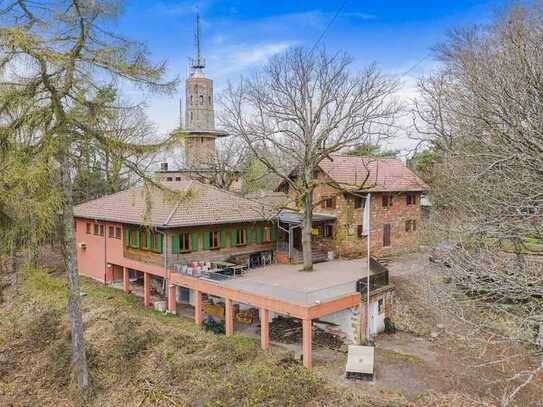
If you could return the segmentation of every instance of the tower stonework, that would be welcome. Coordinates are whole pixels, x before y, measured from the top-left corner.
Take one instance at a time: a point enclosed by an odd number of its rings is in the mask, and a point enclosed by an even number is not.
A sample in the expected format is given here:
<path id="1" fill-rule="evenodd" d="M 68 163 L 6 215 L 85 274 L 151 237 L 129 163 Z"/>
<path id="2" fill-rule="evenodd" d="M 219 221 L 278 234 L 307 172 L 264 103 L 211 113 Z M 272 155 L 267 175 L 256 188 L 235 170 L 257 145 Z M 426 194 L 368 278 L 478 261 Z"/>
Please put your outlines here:
<path id="1" fill-rule="evenodd" d="M 185 164 L 188 169 L 196 170 L 209 168 L 212 167 L 216 156 L 216 138 L 226 136 L 226 133 L 215 129 L 214 110 L 213 81 L 205 77 L 204 71 L 205 65 L 205 59 L 201 56 L 200 47 L 200 31 L 199 16 L 197 16 L 195 41 L 196 45 L 196 57 L 191 60 L 189 75 L 185 83 L 186 88 L 185 111 L 185 123 L 184 136 Z"/>

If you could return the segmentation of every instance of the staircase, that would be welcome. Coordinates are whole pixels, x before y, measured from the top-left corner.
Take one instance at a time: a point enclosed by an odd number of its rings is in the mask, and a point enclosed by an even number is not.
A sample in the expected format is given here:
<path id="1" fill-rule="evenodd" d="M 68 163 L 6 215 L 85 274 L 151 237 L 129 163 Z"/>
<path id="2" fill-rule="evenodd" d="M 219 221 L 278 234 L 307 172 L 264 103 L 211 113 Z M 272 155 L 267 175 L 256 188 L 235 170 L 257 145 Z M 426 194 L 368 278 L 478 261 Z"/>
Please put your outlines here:
<path id="1" fill-rule="evenodd" d="M 313 263 L 323 262 L 328 260 L 327 253 L 312 247 L 312 255 Z M 292 258 L 291 256 L 290 263 L 293 264 L 303 264 L 303 252 L 295 249 L 293 249 Z M 288 258 L 288 251 L 278 250 L 282 258 Z"/>

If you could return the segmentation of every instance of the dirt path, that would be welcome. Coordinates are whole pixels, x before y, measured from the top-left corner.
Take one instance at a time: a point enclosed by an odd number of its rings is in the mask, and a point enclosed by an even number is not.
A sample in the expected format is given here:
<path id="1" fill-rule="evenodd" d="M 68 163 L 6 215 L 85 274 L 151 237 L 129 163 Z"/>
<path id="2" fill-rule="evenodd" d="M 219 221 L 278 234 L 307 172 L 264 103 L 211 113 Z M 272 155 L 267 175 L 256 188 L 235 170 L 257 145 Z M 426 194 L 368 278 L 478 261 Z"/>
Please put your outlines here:
<path id="1" fill-rule="evenodd" d="M 339 353 L 332 355 L 328 351 L 317 350 L 315 359 L 323 361 L 314 366 L 320 374 L 339 384 L 373 394 L 381 392 L 395 392 L 400 393 L 409 400 L 416 400 L 420 394 L 430 391 L 441 393 L 456 393 L 465 394 L 469 398 L 485 399 L 493 404 L 497 403 L 501 390 L 500 384 L 490 382 L 505 378 L 504 368 L 499 366 L 484 370 L 474 368 L 478 355 L 469 347 L 469 343 L 459 340 L 462 327 L 452 323 L 451 318 L 437 307 L 431 305 L 426 297 L 429 285 L 424 284 L 429 276 L 436 271 L 428 261 L 427 253 L 417 253 L 394 257 L 388 265 L 392 282 L 396 287 L 396 293 L 394 321 L 402 329 L 395 335 L 379 335 L 376 339 L 375 380 L 371 382 L 345 380 L 344 373 L 347 355 Z M 528 388 L 515 404 L 519 406 L 542 406 L 543 382 L 539 380 Z"/>

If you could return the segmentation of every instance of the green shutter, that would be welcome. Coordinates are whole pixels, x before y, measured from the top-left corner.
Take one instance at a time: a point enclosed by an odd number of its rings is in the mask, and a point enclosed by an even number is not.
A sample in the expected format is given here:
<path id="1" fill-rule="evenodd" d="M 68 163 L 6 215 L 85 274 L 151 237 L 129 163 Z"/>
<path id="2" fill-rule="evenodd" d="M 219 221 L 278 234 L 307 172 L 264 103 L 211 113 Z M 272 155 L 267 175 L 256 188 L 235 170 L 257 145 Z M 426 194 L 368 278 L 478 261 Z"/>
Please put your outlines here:
<path id="1" fill-rule="evenodd" d="M 258 226 L 256 230 L 256 240 L 258 244 L 262 243 L 263 239 L 263 228 L 262 226 Z"/>
<path id="2" fill-rule="evenodd" d="M 205 250 L 209 250 L 210 248 L 210 233 L 211 232 L 207 231 L 203 233 L 203 249 Z"/>
<path id="3" fill-rule="evenodd" d="M 179 252 L 179 235 L 177 234 L 172 234 L 171 237 L 171 250 L 172 254 L 178 254 Z"/>
<path id="4" fill-rule="evenodd" d="M 275 224 L 273 224 L 269 227 L 271 227 L 271 241 L 274 242 L 276 241 L 277 237 L 277 229 Z"/>
<path id="5" fill-rule="evenodd" d="M 123 226 L 124 234 L 124 242 L 126 247 L 128 247 L 130 244 L 130 230 L 125 226 Z"/>
<path id="6" fill-rule="evenodd" d="M 160 233 L 157 234 L 157 239 L 158 249 L 157 251 L 158 253 L 162 253 L 163 249 L 163 235 Z"/>
<path id="7" fill-rule="evenodd" d="M 252 244 L 253 240 L 253 228 L 247 228 L 247 245 L 248 245 Z"/>
<path id="8" fill-rule="evenodd" d="M 220 233 L 220 247 L 223 248 L 226 246 L 226 230 L 221 230 Z"/>
<path id="9" fill-rule="evenodd" d="M 136 243 L 135 247 L 140 248 L 141 246 L 141 234 L 139 230 L 137 230 L 136 233 Z"/>
<path id="10" fill-rule="evenodd" d="M 198 235 L 196 232 L 192 232 L 194 233 L 191 233 L 191 240 L 192 238 L 191 246 L 191 250 L 194 251 L 198 251 L 199 247 L 198 246 Z"/>
<path id="11" fill-rule="evenodd" d="M 152 249 L 151 233 L 149 230 L 146 234 L 146 241 L 145 248 L 148 249 Z"/>
<path id="12" fill-rule="evenodd" d="M 231 232 L 231 247 L 235 247 L 237 244 L 237 229 L 232 229 Z"/>

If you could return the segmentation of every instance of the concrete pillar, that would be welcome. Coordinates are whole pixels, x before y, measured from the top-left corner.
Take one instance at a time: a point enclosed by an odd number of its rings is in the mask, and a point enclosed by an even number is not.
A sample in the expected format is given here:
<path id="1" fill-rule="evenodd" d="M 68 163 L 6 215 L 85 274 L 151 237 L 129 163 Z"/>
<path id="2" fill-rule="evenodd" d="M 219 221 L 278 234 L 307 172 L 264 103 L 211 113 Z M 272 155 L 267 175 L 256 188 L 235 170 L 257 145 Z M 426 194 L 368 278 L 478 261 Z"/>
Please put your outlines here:
<path id="1" fill-rule="evenodd" d="M 150 274 L 144 272 L 144 298 L 143 302 L 144 306 L 148 306 L 151 302 L 150 297 L 150 290 L 151 286 L 150 281 Z"/>
<path id="2" fill-rule="evenodd" d="M 172 314 L 176 314 L 176 294 L 177 290 L 175 285 L 171 285 L 169 286 L 168 297 L 168 311 Z"/>
<path id="3" fill-rule="evenodd" d="M 199 326 L 201 326 L 202 322 L 202 293 L 198 290 L 194 290 L 194 297 L 195 317 L 195 323 Z"/>
<path id="4" fill-rule="evenodd" d="M 305 368 L 311 369 L 312 365 L 312 319 L 302 319 L 303 337 L 303 364 Z"/>
<path id="5" fill-rule="evenodd" d="M 123 267 L 123 291 L 128 294 L 130 292 L 129 285 L 129 276 L 128 269 L 125 267 Z"/>
<path id="6" fill-rule="evenodd" d="M 261 346 L 263 350 L 269 350 L 269 310 L 262 308 L 260 310 L 261 333 Z"/>
<path id="7" fill-rule="evenodd" d="M 233 307 L 232 300 L 227 298 L 226 300 L 225 298 L 225 333 L 227 337 L 232 336 L 233 334 L 234 328 L 233 323 L 234 325 L 233 316 Z"/>

